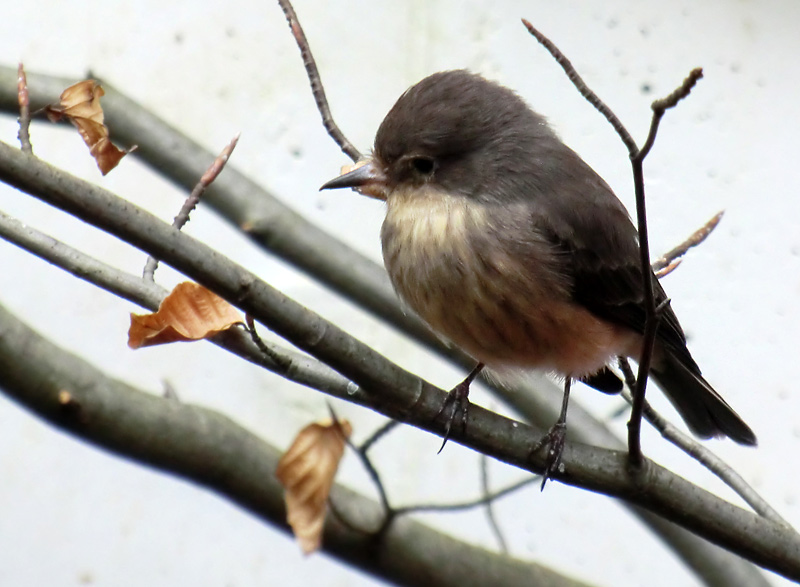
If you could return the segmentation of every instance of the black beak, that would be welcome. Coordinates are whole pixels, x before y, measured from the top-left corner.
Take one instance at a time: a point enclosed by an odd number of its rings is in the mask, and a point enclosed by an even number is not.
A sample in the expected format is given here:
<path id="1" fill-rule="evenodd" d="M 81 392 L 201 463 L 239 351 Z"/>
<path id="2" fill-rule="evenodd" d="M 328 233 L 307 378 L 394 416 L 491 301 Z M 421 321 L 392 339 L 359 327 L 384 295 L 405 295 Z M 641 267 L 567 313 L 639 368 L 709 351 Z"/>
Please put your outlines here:
<path id="1" fill-rule="evenodd" d="M 386 199 L 387 186 L 386 177 L 383 171 L 370 160 L 355 169 L 331 180 L 321 186 L 320 190 L 347 188 L 352 188 L 365 195 L 380 199 Z"/>

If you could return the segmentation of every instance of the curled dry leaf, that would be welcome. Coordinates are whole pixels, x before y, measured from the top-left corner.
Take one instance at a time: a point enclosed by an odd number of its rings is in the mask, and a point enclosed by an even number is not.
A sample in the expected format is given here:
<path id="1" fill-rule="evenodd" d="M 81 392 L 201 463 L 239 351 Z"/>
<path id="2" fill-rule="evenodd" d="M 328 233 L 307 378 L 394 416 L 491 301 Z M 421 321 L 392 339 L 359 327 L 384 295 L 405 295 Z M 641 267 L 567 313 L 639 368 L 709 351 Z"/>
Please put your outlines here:
<path id="1" fill-rule="evenodd" d="M 122 150 L 114 146 L 110 141 L 108 128 L 104 123 L 104 116 L 100 101 L 100 97 L 104 95 L 104 89 L 93 80 L 85 80 L 69 87 L 61 94 L 59 104 L 46 107 L 46 113 L 51 121 L 56 122 L 65 117 L 78 129 L 103 175 L 112 170 L 129 151 Z"/>
<path id="2" fill-rule="evenodd" d="M 135 349 L 142 347 L 175 342 L 197 340 L 207 338 L 243 321 L 237 310 L 220 297 L 198 284 L 190 282 L 184 282 L 177 285 L 169 295 L 160 304 L 158 312 L 144 315 L 131 314 L 131 323 L 128 335 L 128 347 Z"/>
<path id="3" fill-rule="evenodd" d="M 332 421 L 328 419 L 308 426 L 299 433 L 290 447 L 280 460 L 276 472 L 276 476 L 285 489 L 285 498 L 287 509 L 287 520 L 291 527 L 303 552 L 309 554 L 317 550 L 320 545 L 329 494 L 338 465 L 343 454 L 345 441 L 353 431 L 351 425 L 345 420 Z"/>

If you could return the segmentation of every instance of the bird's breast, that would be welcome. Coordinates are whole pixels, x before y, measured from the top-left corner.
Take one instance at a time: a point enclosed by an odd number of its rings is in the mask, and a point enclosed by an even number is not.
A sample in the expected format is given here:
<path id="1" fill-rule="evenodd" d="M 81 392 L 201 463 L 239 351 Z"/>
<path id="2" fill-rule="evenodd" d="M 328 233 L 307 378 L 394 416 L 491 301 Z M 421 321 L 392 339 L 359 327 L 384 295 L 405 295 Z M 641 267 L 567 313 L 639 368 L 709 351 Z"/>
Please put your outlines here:
<path id="1" fill-rule="evenodd" d="M 493 209 L 463 197 L 451 196 L 428 189 L 394 193 L 387 200 L 387 213 L 381 232 L 384 262 L 394 287 L 405 303 L 435 330 L 476 359 L 494 367 L 526 367 L 543 368 L 577 376 L 595 372 L 614 354 L 622 354 L 619 329 L 597 318 L 570 300 L 569 285 L 559 273 L 560 260 L 557 253 L 531 226 L 523 237 L 517 234 L 508 239 L 507 231 L 520 231 L 518 211 Z"/>

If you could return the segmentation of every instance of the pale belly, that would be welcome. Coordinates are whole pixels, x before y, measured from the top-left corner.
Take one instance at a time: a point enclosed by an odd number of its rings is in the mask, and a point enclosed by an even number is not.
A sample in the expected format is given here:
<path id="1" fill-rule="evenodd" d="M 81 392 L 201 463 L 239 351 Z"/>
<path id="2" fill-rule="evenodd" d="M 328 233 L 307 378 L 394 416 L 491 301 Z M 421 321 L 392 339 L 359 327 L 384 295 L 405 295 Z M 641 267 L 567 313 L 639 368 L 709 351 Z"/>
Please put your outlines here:
<path id="1" fill-rule="evenodd" d="M 477 360 L 495 368 L 537 368 L 575 377 L 594 373 L 618 355 L 631 355 L 639 337 L 631 332 L 602 320 L 570 301 L 567 289 L 553 269 L 553 258 L 546 258 L 547 249 L 542 249 L 541 265 L 530 261 L 539 254 L 539 248 L 532 248 L 524 264 L 514 259 L 514 255 L 501 247 L 489 246 L 486 236 L 489 221 L 484 211 L 445 201 L 446 205 L 421 209 L 408 202 L 400 206 L 390 204 L 382 232 L 384 261 L 394 287 L 406 304 L 436 331 Z"/>

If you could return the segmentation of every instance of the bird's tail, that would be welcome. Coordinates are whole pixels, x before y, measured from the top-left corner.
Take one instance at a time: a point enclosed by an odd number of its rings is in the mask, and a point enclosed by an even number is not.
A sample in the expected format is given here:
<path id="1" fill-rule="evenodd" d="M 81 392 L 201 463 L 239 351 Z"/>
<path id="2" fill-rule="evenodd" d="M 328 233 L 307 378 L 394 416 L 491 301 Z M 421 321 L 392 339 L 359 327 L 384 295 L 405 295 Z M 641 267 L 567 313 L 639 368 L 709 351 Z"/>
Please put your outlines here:
<path id="1" fill-rule="evenodd" d="M 727 436 L 739 444 L 755 446 L 757 442 L 754 432 L 722 398 L 701 375 L 695 366 L 690 367 L 664 349 L 649 371 L 659 386 L 665 393 L 693 433 L 702 438 L 708 438 L 714 436 Z"/>

